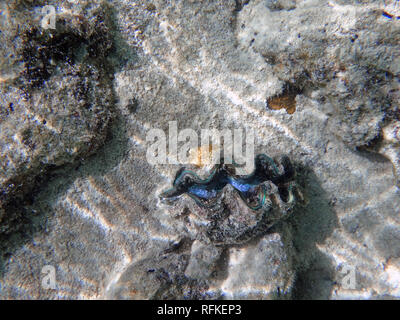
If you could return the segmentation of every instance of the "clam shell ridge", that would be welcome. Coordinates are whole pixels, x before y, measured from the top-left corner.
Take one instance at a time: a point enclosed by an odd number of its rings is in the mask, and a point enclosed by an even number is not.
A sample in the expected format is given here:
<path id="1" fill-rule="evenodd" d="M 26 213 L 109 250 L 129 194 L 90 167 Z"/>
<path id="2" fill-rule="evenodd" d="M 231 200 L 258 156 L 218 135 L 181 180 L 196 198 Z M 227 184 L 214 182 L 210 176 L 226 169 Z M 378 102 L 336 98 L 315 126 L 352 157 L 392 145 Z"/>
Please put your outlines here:
<path id="1" fill-rule="evenodd" d="M 207 220 L 201 227 L 210 240 L 216 244 L 238 244 L 248 241 L 267 230 L 276 222 L 288 216 L 292 211 L 299 193 L 295 182 L 295 170 L 290 160 L 286 155 L 274 160 L 264 154 L 258 154 L 255 159 L 254 171 L 250 175 L 240 176 L 235 174 L 236 165 L 216 164 L 207 178 L 201 179 L 195 172 L 182 168 L 178 170 L 171 188 L 161 193 L 160 198 L 163 202 L 182 210 L 187 210 L 202 220 Z"/>

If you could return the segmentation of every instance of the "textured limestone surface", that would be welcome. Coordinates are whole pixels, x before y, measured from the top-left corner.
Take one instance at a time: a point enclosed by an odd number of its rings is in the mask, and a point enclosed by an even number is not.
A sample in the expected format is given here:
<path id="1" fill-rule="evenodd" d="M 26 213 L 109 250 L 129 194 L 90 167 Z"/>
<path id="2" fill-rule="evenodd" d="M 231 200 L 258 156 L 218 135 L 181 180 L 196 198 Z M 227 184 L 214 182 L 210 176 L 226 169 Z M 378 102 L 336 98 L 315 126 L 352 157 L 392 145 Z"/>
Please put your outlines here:
<path id="1" fill-rule="evenodd" d="M 103 10 L 99 10 L 93 14 L 93 21 L 89 23 L 85 18 L 79 19 L 70 14 L 60 15 L 55 29 L 43 29 L 34 22 L 34 15 L 25 7 L 26 13 L 18 11 L 18 3 L 2 4 L 2 21 L 4 26 L 12 25 L 2 33 L 2 42 L 1 53 L 3 57 L 11 56 L 7 61 L 2 61 L 2 70 L 13 70 L 2 74 L 0 93 L 0 161 L 1 165 L 0 178 L 0 214 L 2 247 L 7 239 L 6 235 L 12 237 L 22 224 L 29 225 L 29 217 L 32 213 L 23 206 L 32 202 L 32 195 L 49 170 L 68 164 L 92 154 L 105 140 L 113 108 L 113 95 L 111 79 L 105 70 L 107 63 L 105 58 L 110 52 L 112 44 L 106 23 L 108 13 Z M 9 53 L 11 47 L 15 52 Z"/>
<path id="2" fill-rule="evenodd" d="M 400 22 L 384 13 L 396 14 L 395 1 L 256 0 L 244 1 L 83 1 L 46 1 L 58 9 L 57 19 L 67 22 L 53 31 L 58 41 L 77 41 L 61 57 L 71 57 L 71 62 L 59 58 L 57 45 L 46 38 L 38 37 L 27 43 L 15 25 L 22 19 L 26 21 L 24 30 L 40 29 L 42 1 L 13 1 L 1 8 L 1 35 L 10 43 L 1 59 L 1 179 L 29 173 L 32 182 L 2 214 L 9 215 L 19 209 L 25 223 L 17 220 L 11 224 L 19 232 L 10 232 L 1 248 L 0 299 L 157 299 L 161 298 L 196 299 L 234 298 L 253 299 L 379 299 L 400 297 L 400 231 L 399 148 Z M 148 130 L 160 128 L 168 135 L 169 121 L 177 121 L 178 129 L 218 129 L 251 128 L 255 130 L 255 152 L 276 156 L 287 154 L 296 166 L 298 183 L 304 191 L 305 204 L 296 208 L 289 218 L 245 244 L 216 246 L 196 232 L 185 214 L 173 214 L 159 201 L 158 194 L 170 186 L 181 164 L 150 164 L 146 158 Z M 107 52 L 108 42 L 95 46 L 101 37 L 90 36 L 93 20 L 112 29 L 112 48 Z M 55 266 L 56 289 L 42 287 L 42 268 L 47 265 Z M 19 61 L 17 56 L 32 46 L 49 48 L 48 53 Z M 89 137 L 105 141 L 87 157 Z M 92 126 L 101 122 L 110 132 L 104 139 Z M 19 97 L 29 84 L 36 86 L 25 99 Z M 45 162 L 55 164 L 54 170 L 43 170 Z M 33 66 L 33 78 L 26 73 L 26 64 Z M 76 96 L 86 88 L 83 102 Z M 74 111 L 83 112 L 76 120 Z M 39 72 L 43 81 L 35 81 Z M 34 104 L 41 96 L 44 102 Z M 100 12 L 113 12 L 104 17 Z"/>
<path id="3" fill-rule="evenodd" d="M 245 248 L 240 249 L 234 248 L 230 249 L 230 259 L 228 267 L 228 276 L 221 286 L 228 298 L 237 299 L 245 298 L 248 299 L 263 299 L 267 298 L 274 299 L 283 299 L 292 297 L 288 293 L 291 289 L 294 279 L 294 273 L 291 258 L 292 253 L 290 248 L 286 247 L 280 235 L 276 233 L 272 233 L 267 235 L 256 243 Z"/>

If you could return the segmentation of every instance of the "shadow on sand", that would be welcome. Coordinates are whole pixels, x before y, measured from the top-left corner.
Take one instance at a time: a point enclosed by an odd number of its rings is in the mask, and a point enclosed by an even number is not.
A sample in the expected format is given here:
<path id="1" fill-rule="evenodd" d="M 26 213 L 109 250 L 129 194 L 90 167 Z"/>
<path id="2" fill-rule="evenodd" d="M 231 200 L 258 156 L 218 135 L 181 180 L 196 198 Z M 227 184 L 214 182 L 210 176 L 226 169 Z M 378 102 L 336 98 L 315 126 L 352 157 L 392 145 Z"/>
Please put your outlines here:
<path id="1" fill-rule="evenodd" d="M 317 245 L 323 243 L 325 239 L 329 237 L 333 231 L 338 225 L 338 219 L 332 205 L 335 199 L 330 199 L 319 183 L 318 178 L 311 169 L 298 166 L 298 183 L 304 190 L 307 203 L 304 207 L 299 206 L 292 216 L 288 221 L 292 227 L 293 243 L 295 250 L 295 256 L 294 258 L 297 275 L 293 290 L 293 299 L 329 299 L 335 282 L 335 269 L 336 267 L 330 257 L 318 249 Z"/>

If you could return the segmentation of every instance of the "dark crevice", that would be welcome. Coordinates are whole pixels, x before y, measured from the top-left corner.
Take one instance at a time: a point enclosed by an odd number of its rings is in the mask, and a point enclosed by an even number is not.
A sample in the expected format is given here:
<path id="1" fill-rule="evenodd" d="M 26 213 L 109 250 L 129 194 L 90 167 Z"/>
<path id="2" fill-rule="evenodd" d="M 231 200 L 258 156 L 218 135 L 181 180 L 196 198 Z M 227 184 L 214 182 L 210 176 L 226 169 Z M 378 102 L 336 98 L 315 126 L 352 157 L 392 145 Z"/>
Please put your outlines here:
<path id="1" fill-rule="evenodd" d="M 243 8 L 246 5 L 251 1 L 249 0 L 235 0 L 235 12 L 240 12 Z"/>
<path id="2" fill-rule="evenodd" d="M 231 21 L 231 25 L 234 33 L 237 28 L 237 24 L 238 16 L 239 13 L 243 8 L 246 5 L 251 1 L 249 0 L 235 0 L 235 8 L 233 11 L 233 16 Z"/>

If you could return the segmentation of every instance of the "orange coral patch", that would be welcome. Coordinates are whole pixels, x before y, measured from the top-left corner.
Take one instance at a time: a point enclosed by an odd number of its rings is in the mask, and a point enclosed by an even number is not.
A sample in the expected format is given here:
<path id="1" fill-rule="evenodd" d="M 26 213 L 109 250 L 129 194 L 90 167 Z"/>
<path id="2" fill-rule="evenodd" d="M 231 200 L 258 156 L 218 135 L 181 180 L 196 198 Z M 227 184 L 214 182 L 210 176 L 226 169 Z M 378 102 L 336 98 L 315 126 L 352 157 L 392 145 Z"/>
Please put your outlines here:
<path id="1" fill-rule="evenodd" d="M 285 109 L 288 114 L 293 114 L 296 110 L 296 103 L 295 99 L 296 95 L 288 93 L 283 95 L 274 97 L 267 100 L 268 107 L 273 110 L 279 110 L 283 108 Z"/>

